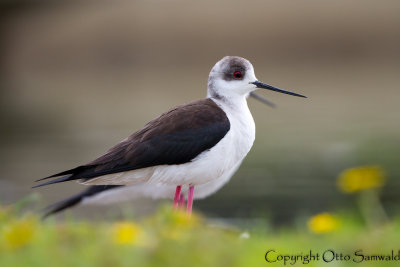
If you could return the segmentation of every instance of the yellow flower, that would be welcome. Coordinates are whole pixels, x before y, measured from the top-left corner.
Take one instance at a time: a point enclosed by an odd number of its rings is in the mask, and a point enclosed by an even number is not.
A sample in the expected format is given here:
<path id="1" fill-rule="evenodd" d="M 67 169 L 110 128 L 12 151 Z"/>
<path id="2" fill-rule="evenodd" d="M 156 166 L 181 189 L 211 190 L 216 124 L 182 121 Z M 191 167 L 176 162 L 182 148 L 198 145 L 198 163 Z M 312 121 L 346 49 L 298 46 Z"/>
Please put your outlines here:
<path id="1" fill-rule="evenodd" d="M 362 167 L 358 167 L 345 170 L 339 175 L 338 180 L 338 185 L 341 190 L 346 193 L 353 193 L 355 192 L 373 188 L 378 188 L 383 186 L 385 182 L 385 177 L 384 170 L 379 166 L 364 166 Z"/>
<path id="2" fill-rule="evenodd" d="M 143 233 L 143 229 L 138 225 L 134 223 L 130 222 L 120 222 L 115 224 L 114 224 L 112 228 L 113 241 L 118 244 L 137 244 L 140 239 L 140 237 Z"/>
<path id="3" fill-rule="evenodd" d="M 139 225 L 131 222 L 118 222 L 113 225 L 111 229 L 112 236 L 113 242 L 117 244 L 128 245 L 134 245 L 148 248 L 152 248 L 157 245 L 157 240 L 147 232 Z"/>
<path id="4" fill-rule="evenodd" d="M 325 212 L 326 213 L 321 213 L 316 215 L 312 217 L 308 220 L 308 226 L 309 230 L 315 233 L 319 234 L 328 233 L 333 231 L 337 229 L 339 225 L 339 222 L 337 218 L 329 213 Z"/>
<path id="5" fill-rule="evenodd" d="M 35 231 L 36 221 L 33 217 L 27 217 L 29 218 L 24 218 L 17 221 L 13 221 L 6 225 L 4 229 L 2 234 L 4 239 L 4 243 L 7 248 L 14 250 L 22 247 L 27 244 L 33 239 Z"/>

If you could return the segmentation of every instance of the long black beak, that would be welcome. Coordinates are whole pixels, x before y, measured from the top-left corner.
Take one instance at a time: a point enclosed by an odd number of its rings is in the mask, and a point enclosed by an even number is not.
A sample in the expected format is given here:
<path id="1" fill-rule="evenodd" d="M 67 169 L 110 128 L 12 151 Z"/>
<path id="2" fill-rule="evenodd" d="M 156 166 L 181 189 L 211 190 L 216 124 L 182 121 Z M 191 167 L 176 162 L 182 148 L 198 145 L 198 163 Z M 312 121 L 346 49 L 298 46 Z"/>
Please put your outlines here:
<path id="1" fill-rule="evenodd" d="M 276 106 L 275 104 L 264 97 L 257 94 L 253 92 L 249 92 L 251 93 L 249 95 L 254 98 L 267 105 L 273 108 L 277 107 Z"/>
<path id="2" fill-rule="evenodd" d="M 259 81 L 254 81 L 256 82 L 250 82 L 255 85 L 256 85 L 257 88 L 262 88 L 267 89 L 278 92 L 290 95 L 301 97 L 307 98 L 306 96 L 292 92 L 288 91 L 263 83 Z"/>

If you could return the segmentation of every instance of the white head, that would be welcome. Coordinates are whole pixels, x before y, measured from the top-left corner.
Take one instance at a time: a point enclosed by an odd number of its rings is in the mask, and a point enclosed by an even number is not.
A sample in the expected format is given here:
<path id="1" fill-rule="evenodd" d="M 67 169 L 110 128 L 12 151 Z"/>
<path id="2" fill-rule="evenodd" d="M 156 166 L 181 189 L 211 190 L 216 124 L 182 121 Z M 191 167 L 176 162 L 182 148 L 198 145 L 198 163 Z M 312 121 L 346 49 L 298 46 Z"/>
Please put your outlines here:
<path id="1" fill-rule="evenodd" d="M 304 97 L 304 96 L 284 90 L 259 82 L 256 78 L 252 64 L 247 60 L 243 58 L 235 56 L 226 56 L 215 64 L 209 75 L 208 84 L 208 96 L 217 99 L 228 99 L 240 97 L 245 98 L 249 93 L 252 95 L 251 93 L 259 88 L 262 88 L 292 95 Z"/>

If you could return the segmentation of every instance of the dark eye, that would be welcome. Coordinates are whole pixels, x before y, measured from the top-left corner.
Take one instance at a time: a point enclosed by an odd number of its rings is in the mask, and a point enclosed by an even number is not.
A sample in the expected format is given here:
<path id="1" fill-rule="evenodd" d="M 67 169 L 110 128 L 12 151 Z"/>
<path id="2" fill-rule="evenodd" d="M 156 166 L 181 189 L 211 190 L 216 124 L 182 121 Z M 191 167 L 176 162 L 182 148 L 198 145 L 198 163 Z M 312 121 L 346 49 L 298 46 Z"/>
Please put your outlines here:
<path id="1" fill-rule="evenodd" d="M 242 73 L 239 71 L 235 71 L 233 74 L 234 78 L 239 79 L 243 77 Z"/>

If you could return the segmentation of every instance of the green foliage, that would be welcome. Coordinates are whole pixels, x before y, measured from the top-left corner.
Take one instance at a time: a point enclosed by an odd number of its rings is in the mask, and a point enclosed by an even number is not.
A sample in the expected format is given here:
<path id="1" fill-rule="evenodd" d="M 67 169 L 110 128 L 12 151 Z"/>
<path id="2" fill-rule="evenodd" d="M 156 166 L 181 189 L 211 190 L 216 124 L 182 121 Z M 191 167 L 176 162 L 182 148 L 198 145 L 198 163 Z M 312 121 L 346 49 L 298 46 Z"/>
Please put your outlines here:
<path id="1" fill-rule="evenodd" d="M 274 249 L 277 254 L 304 255 L 311 251 L 321 254 L 325 251 L 331 249 L 338 253 L 353 255 L 356 250 L 362 249 L 365 254 L 379 253 L 390 254 L 393 249 L 397 252 L 400 235 L 400 220 L 396 219 L 374 228 L 367 227 L 363 220 L 358 220 L 350 214 L 335 215 L 329 214 L 322 214 L 299 223 L 296 228 L 267 230 L 260 225 L 249 231 L 240 230 L 232 227 L 223 227 L 212 225 L 198 213 L 189 217 L 183 212 L 176 212 L 164 207 L 150 217 L 135 221 L 111 222 L 96 222 L 71 220 L 60 222 L 51 219 L 42 222 L 36 214 L 21 214 L 11 207 L 0 207 L 0 266 L 148 266 L 267 266 L 264 257 L 267 250 Z M 338 226 L 317 234 L 310 226 L 310 220 L 324 221 L 333 217 Z M 371 261 L 369 266 L 397 266 L 400 261 L 389 261 L 385 262 Z M 309 262 L 307 266 L 317 266 L 325 263 L 321 260 Z M 355 265 L 350 261 L 337 261 L 338 265 Z M 280 266 L 284 265 L 282 261 L 271 265 Z M 303 265 L 297 261 L 298 266 Z"/>

